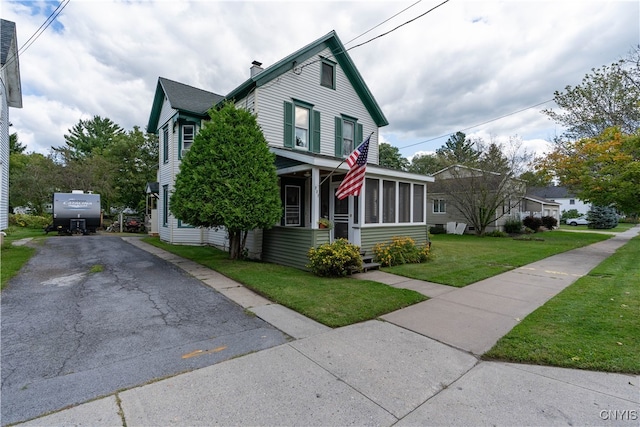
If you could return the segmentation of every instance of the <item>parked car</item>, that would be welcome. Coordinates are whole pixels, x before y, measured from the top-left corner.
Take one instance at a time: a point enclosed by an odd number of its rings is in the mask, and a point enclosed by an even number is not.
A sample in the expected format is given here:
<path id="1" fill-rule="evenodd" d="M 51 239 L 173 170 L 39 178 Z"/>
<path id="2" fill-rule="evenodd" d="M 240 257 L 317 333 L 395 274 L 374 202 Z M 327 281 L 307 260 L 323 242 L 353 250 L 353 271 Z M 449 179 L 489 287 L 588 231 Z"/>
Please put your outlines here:
<path id="1" fill-rule="evenodd" d="M 575 226 L 582 225 L 586 225 L 589 223 L 585 215 L 577 218 L 571 218 L 566 220 L 566 224 L 568 225 Z"/>

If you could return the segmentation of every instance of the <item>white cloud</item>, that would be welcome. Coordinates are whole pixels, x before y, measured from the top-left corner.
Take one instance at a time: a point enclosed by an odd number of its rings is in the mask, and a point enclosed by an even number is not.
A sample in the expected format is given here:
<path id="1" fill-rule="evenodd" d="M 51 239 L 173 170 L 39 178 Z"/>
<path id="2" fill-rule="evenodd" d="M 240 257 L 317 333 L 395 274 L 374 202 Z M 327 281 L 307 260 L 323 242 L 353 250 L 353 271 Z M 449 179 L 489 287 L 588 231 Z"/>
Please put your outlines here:
<path id="1" fill-rule="evenodd" d="M 334 29 L 348 48 L 389 30 L 437 5 L 440 0 L 425 0 L 352 43 L 347 42 L 415 2 L 411 1 L 300 2 L 138 1 L 73 1 L 66 7 L 58 19 L 63 29 L 47 29 L 20 58 L 24 108 L 10 110 L 13 129 L 29 150 L 46 153 L 51 146 L 63 145 L 65 133 L 81 119 L 98 115 L 109 118 L 126 129 L 146 126 L 158 76 L 162 76 L 224 95 L 247 78 L 251 61 L 258 60 L 267 66 Z M 552 98 L 555 90 L 578 84 L 590 69 L 614 62 L 640 41 L 639 2 L 609 1 L 495 1 L 452 1 L 393 32 L 349 52 L 391 124 L 381 130 L 381 140 L 395 144 L 407 158 L 419 151 L 433 151 L 444 143 L 448 135 L 462 129 L 467 134 L 483 132 L 504 137 L 520 135 L 527 144 L 541 151 L 546 140 L 563 131 L 539 112 L 552 103 L 511 115 L 511 113 Z M 38 4 L 7 1 L 3 3 L 3 18 L 16 22 L 19 46 L 26 42 L 47 17 L 50 10 L 32 14 Z"/>

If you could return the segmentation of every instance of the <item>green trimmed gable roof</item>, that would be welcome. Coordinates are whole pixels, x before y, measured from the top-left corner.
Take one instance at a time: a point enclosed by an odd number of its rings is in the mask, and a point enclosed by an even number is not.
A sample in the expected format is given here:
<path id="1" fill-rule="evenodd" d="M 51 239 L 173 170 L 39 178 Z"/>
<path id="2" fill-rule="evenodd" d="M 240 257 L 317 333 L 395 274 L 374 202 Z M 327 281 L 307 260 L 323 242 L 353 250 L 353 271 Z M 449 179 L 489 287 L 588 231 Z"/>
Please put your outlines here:
<path id="1" fill-rule="evenodd" d="M 243 98 L 252 90 L 265 84 L 285 73 L 291 71 L 299 64 L 318 54 L 327 48 L 331 50 L 333 58 L 328 58 L 335 61 L 339 64 L 378 127 L 382 127 L 389 124 L 380 107 L 370 91 L 335 31 L 331 31 L 327 34 L 270 66 L 258 74 L 250 78 L 228 94 L 225 98 L 231 100 Z"/>
<path id="2" fill-rule="evenodd" d="M 196 117 L 207 118 L 209 109 L 224 99 L 223 95 L 220 95 L 161 77 L 159 77 L 149 120 L 147 127 L 147 132 L 152 133 L 156 133 L 164 99 L 167 99 L 172 108 Z"/>

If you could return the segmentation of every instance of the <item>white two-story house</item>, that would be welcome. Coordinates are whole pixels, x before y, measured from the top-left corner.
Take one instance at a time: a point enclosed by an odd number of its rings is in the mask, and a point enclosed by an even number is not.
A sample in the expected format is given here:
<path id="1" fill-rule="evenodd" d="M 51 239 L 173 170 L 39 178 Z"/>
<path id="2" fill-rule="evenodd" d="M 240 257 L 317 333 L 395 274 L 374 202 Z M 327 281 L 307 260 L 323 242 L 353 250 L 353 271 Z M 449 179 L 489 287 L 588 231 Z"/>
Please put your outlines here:
<path id="1" fill-rule="evenodd" d="M 0 231 L 8 228 L 9 202 L 9 159 L 10 155 L 9 108 L 22 108 L 22 98 L 16 30 L 15 23 L 0 18 Z"/>
<path id="2" fill-rule="evenodd" d="M 249 78 L 225 96 L 159 77 L 147 131 L 158 134 L 160 146 L 158 221 L 158 232 L 162 240 L 178 244 L 210 244 L 225 248 L 227 244 L 225 231 L 193 228 L 171 214 L 169 201 L 182 156 L 189 148 L 203 120 L 208 118 L 208 109 L 226 100 L 232 100 L 236 106 L 254 113 L 275 158 L 282 202 L 282 219 L 272 229 L 251 232 L 246 246 L 251 256 L 270 262 L 301 267 L 308 263 L 306 256 L 308 249 L 337 238 L 346 238 L 369 254 L 376 243 L 390 240 L 394 236 L 411 236 L 419 245 L 427 242 L 427 184 L 434 181 L 431 177 L 378 167 L 379 128 L 389 123 L 335 32 L 331 32 L 265 69 L 255 60 L 251 66 Z M 365 180 L 360 195 L 339 200 L 334 195 L 348 169 L 344 160 L 369 134 L 371 136 Z M 332 229 L 319 229 L 318 220 L 322 217 L 328 218 L 335 224 Z"/>

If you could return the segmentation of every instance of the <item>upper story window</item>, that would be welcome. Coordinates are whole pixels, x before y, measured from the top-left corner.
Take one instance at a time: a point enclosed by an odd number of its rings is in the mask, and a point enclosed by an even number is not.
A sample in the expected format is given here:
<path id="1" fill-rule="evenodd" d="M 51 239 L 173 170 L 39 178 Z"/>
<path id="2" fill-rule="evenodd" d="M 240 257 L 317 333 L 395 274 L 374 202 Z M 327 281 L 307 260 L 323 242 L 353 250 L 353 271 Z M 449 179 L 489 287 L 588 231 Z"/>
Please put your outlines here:
<path id="1" fill-rule="evenodd" d="M 163 146 L 162 148 L 163 162 L 168 162 L 169 158 L 169 131 L 168 126 L 165 126 L 162 130 L 162 142 Z"/>
<path id="2" fill-rule="evenodd" d="M 194 125 L 184 125 L 182 128 L 182 143 L 183 141 L 182 147 L 183 151 L 189 149 L 194 141 L 195 127 Z"/>
<path id="3" fill-rule="evenodd" d="M 324 58 L 321 63 L 321 85 L 335 90 L 335 63 L 329 61 Z"/>
<path id="4" fill-rule="evenodd" d="M 575 205 L 575 199 L 570 199 L 569 202 L 570 205 Z"/>
<path id="5" fill-rule="evenodd" d="M 293 100 L 293 102 L 284 101 L 284 147 L 310 151 L 316 153 L 320 153 L 320 112 L 313 109 L 313 105 L 301 101 Z"/>
<path id="6" fill-rule="evenodd" d="M 343 120 L 342 149 L 342 156 L 345 157 L 349 156 L 354 150 L 355 128 L 355 123 L 350 120 Z"/>
<path id="7" fill-rule="evenodd" d="M 343 115 L 339 117 L 335 117 L 335 156 L 341 158 L 348 157 L 358 145 L 362 142 L 363 128 L 362 124 L 358 123 L 357 119 Z"/>
<path id="8" fill-rule="evenodd" d="M 309 124 L 310 112 L 308 108 L 295 105 L 295 148 L 308 149 L 309 137 Z"/>

